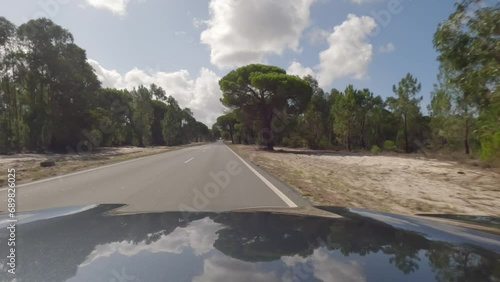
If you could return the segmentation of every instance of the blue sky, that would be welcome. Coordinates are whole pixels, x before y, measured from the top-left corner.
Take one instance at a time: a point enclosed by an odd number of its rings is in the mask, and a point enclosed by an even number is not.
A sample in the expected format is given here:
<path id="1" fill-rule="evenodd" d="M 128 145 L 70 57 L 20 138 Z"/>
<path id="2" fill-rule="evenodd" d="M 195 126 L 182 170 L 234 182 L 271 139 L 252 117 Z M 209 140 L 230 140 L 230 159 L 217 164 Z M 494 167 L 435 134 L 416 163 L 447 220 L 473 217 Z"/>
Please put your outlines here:
<path id="1" fill-rule="evenodd" d="M 392 87 L 409 71 L 422 82 L 422 108 L 425 112 L 438 70 L 437 55 L 432 45 L 432 36 L 439 22 L 444 21 L 453 10 L 454 1 L 408 0 L 213 0 L 209 1 L 191 0 L 49 0 L 27 1 L 1 1 L 0 14 L 17 25 L 35 17 L 45 16 L 67 29 L 74 35 L 76 43 L 87 51 L 87 57 L 105 87 L 131 88 L 140 84 L 157 83 L 178 100 L 181 106 L 191 108 L 197 118 L 210 126 L 224 110 L 218 100 L 221 95 L 216 82 L 231 69 L 250 63 L 260 62 L 277 65 L 296 75 L 313 74 L 327 92 L 334 88 L 342 90 L 350 83 L 359 88 L 369 88 L 377 95 L 384 97 L 392 95 Z"/>

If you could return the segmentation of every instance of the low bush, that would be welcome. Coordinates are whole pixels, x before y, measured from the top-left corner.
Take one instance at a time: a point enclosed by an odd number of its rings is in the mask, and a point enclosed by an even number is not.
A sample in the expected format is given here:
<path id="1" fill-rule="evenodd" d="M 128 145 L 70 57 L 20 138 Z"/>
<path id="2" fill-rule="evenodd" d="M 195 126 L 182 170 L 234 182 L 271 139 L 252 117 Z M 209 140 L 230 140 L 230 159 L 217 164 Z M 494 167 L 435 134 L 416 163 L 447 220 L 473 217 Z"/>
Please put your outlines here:
<path id="1" fill-rule="evenodd" d="M 377 153 L 381 151 L 381 150 L 377 145 L 373 145 L 371 149 L 372 154 L 373 153 Z"/>
<path id="2" fill-rule="evenodd" d="M 387 141 L 384 141 L 383 145 L 383 149 L 386 150 L 393 150 L 397 149 L 397 148 L 394 142 L 390 140 L 385 140 Z"/>

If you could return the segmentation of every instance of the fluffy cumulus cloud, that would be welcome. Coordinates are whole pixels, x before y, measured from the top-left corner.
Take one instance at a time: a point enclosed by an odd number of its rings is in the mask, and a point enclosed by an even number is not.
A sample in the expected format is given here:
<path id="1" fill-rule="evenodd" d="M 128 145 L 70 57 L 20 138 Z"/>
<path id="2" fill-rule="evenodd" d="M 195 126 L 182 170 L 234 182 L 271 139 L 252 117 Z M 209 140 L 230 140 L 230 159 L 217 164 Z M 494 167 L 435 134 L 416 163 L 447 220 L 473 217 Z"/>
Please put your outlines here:
<path id="1" fill-rule="evenodd" d="M 373 47 L 369 40 L 369 36 L 377 26 L 373 18 L 366 16 L 359 17 L 350 13 L 343 23 L 334 27 L 332 32 L 326 33 L 322 30 L 315 31 L 328 42 L 328 48 L 319 54 L 319 64 L 312 68 L 302 66 L 299 62 L 294 61 L 288 68 L 288 72 L 302 76 L 306 73 L 316 77 L 321 87 L 327 87 L 335 80 L 342 77 L 351 76 L 357 79 L 361 79 L 365 77 L 370 61 L 371 63 L 373 52 Z"/>
<path id="2" fill-rule="evenodd" d="M 219 100 L 222 96 L 218 83 L 220 79 L 213 71 L 202 67 L 195 79 L 187 70 L 181 70 L 174 72 L 166 72 L 158 71 L 150 72 L 135 68 L 129 71 L 123 75 L 115 70 L 109 70 L 100 65 L 97 61 L 88 59 L 94 69 L 96 74 L 104 87 L 109 87 L 129 90 L 142 84 L 147 86 L 153 83 L 161 87 L 166 91 L 167 95 L 172 95 L 179 103 L 180 107 L 188 107 L 193 111 L 195 118 L 210 127 L 215 122 L 216 118 L 224 112 L 224 108 Z"/>
<path id="3" fill-rule="evenodd" d="M 221 68 L 235 67 L 254 62 L 265 62 L 267 54 L 280 54 L 287 49 L 299 51 L 299 40 L 303 31 L 309 24 L 310 7 L 314 0 L 289 0 L 285 1 L 267 0 L 211 0 L 209 5 L 210 13 L 210 18 L 207 22 L 207 27 L 201 34 L 201 42 L 210 46 L 211 63 Z"/>
<path id="4" fill-rule="evenodd" d="M 366 16 L 359 17 L 353 14 L 349 14 L 346 21 L 339 25 L 334 27 L 333 32 L 329 35 L 327 39 L 329 46 L 326 50 L 322 51 L 319 55 L 320 62 L 317 68 L 317 78 L 320 85 L 325 86 L 329 85 L 336 79 L 345 76 L 353 76 L 357 79 L 361 79 L 366 76 L 367 69 L 372 58 L 373 48 L 369 41 L 369 35 L 376 27 L 376 23 L 373 18 Z"/>
<path id="5" fill-rule="evenodd" d="M 287 70 L 287 74 L 296 75 L 300 76 L 298 77 L 303 77 L 307 75 L 310 75 L 314 77 L 315 75 L 314 71 L 311 68 L 307 67 L 303 67 L 299 62 L 293 61 L 291 65 L 289 66 Z"/>
<path id="6" fill-rule="evenodd" d="M 154 253 L 171 253 L 180 254 L 187 248 L 191 248 L 196 256 L 200 256 L 205 254 L 214 249 L 213 245 L 218 236 L 216 233 L 222 226 L 207 218 L 192 222 L 187 227 L 181 228 L 177 228 L 171 233 L 166 236 L 162 235 L 158 240 L 151 243 L 142 242 L 136 243 L 126 241 L 114 242 L 102 245 L 97 245 L 92 252 L 88 255 L 86 259 L 79 267 L 83 267 L 90 264 L 99 259 L 109 257 L 118 254 L 124 256 L 131 257 L 139 254 L 143 252 Z M 158 234 L 149 234 L 151 236 Z"/>
<path id="7" fill-rule="evenodd" d="M 123 16 L 124 14 L 125 16 L 127 11 L 126 11 L 129 0 L 86 0 L 87 4 L 98 9 L 105 9 L 110 11 L 115 14 Z"/>

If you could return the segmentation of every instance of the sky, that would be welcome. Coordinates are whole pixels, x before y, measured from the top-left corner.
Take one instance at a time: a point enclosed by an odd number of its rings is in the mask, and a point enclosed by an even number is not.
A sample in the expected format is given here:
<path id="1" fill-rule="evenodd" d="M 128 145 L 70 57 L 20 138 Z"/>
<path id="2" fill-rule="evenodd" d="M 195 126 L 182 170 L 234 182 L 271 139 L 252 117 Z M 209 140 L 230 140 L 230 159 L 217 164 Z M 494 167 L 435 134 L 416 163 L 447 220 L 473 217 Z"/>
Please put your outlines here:
<path id="1" fill-rule="evenodd" d="M 104 87 L 110 87 L 131 89 L 141 84 L 147 85 L 155 83 L 163 88 L 178 101 L 181 107 L 189 107 L 197 120 L 202 121 L 210 127 L 225 110 L 219 100 L 222 95 L 217 82 L 232 69 L 252 63 L 262 63 L 276 65 L 295 75 L 303 76 L 309 74 L 315 77 L 323 89 L 328 92 L 333 88 L 344 90 L 350 83 L 359 89 L 368 88 L 376 95 L 387 97 L 393 95 L 392 86 L 410 72 L 422 83 L 422 110 L 425 114 L 438 71 L 437 54 L 433 47 L 432 38 L 439 23 L 445 20 L 454 8 L 454 1 L 417 0 L 157 0 L 25 0 L 23 1 L 0 1 L 0 14 L 18 26 L 32 18 L 46 17 L 73 33 L 76 44 L 86 50 L 88 60 L 95 70 Z"/>

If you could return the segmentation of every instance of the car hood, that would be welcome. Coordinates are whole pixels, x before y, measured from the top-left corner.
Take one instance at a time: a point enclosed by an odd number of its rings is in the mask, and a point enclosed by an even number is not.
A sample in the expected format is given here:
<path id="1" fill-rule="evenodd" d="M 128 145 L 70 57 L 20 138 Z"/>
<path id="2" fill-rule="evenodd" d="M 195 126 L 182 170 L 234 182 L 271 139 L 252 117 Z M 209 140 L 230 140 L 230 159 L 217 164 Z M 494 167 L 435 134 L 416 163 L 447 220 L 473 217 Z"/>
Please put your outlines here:
<path id="1" fill-rule="evenodd" d="M 127 214 L 120 211 L 123 205 L 96 205 L 92 206 L 60 208 L 33 212 L 19 213 L 16 229 L 16 276 L 7 273 L 7 258 L 3 254 L 0 259 L 0 281 L 298 281 L 500 281 L 500 237 L 495 234 L 417 217 L 410 217 L 358 209 L 335 207 L 321 207 L 308 209 L 248 210 L 216 213 L 208 212 L 172 212 Z M 8 217 L 4 214 L 0 219 L 0 254 L 8 253 Z"/>

